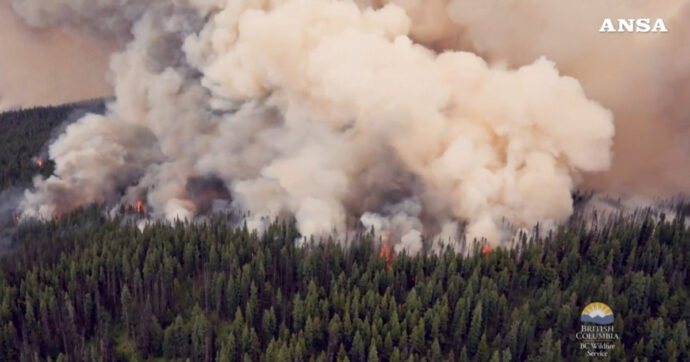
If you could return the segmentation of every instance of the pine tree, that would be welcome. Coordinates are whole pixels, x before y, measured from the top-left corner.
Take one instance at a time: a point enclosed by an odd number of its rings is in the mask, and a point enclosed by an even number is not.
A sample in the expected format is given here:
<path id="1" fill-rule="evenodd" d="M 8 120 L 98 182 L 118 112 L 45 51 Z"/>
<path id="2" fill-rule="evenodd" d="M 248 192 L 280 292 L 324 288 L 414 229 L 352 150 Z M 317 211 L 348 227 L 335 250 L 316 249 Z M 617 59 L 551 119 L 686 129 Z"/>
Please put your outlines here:
<path id="1" fill-rule="evenodd" d="M 426 350 L 426 341 L 424 320 L 419 318 L 419 321 L 413 330 L 410 339 L 410 343 L 413 349 L 417 353 L 424 353 Z"/>
<path id="2" fill-rule="evenodd" d="M 126 284 L 122 289 L 120 298 L 121 302 L 123 322 L 126 327 L 128 336 L 133 336 L 133 325 L 134 317 L 133 313 L 134 309 L 131 294 Z"/>
<path id="3" fill-rule="evenodd" d="M 539 356 L 542 361 L 555 361 L 560 360 L 560 348 L 555 348 L 557 347 L 554 345 L 552 329 L 548 329 L 545 333 L 543 337 L 541 346 L 539 352 Z"/>
<path id="4" fill-rule="evenodd" d="M 474 355 L 477 351 L 477 350 L 483 331 L 482 304 L 483 303 L 479 302 L 474 309 L 470 326 L 468 337 L 468 352 Z"/>
<path id="5" fill-rule="evenodd" d="M 330 359 L 336 351 L 336 349 L 341 343 L 341 330 L 342 328 L 340 320 L 339 315 L 336 313 L 331 320 L 328 327 L 328 354 Z"/>
<path id="6" fill-rule="evenodd" d="M 511 350 L 507 348 L 503 350 L 501 358 L 501 362 L 511 362 L 512 360 L 512 356 L 510 351 Z"/>
<path id="7" fill-rule="evenodd" d="M 384 340 L 383 347 L 383 355 L 384 359 L 386 359 L 390 358 L 392 353 L 394 349 L 394 346 L 392 337 L 391 332 L 387 332 Z"/>
<path id="8" fill-rule="evenodd" d="M 486 339 L 486 334 L 482 334 L 480 341 L 480 342 L 477 348 L 476 359 L 479 361 L 488 361 L 489 357 L 489 350 Z"/>
<path id="9" fill-rule="evenodd" d="M 151 322 L 151 351 L 153 356 L 160 356 L 162 352 L 163 341 L 164 337 L 164 333 L 162 328 L 159 323 L 157 318 L 153 315 Z"/>
<path id="10" fill-rule="evenodd" d="M 353 339 L 353 341 L 350 354 L 352 361 L 357 362 L 363 362 L 365 357 L 365 349 L 363 340 L 361 335 L 359 331 L 357 331 Z"/>
<path id="11" fill-rule="evenodd" d="M 431 360 L 434 362 L 439 362 L 443 361 L 443 356 L 440 344 L 437 338 L 433 340 L 431 351 Z"/>
<path id="12" fill-rule="evenodd" d="M 375 344 L 372 343 L 369 349 L 369 352 L 367 361 L 370 362 L 377 362 L 379 361 L 378 354 Z"/>
<path id="13" fill-rule="evenodd" d="M 341 342 L 337 355 L 337 361 L 341 362 L 344 361 L 349 361 L 349 359 L 347 355 L 347 353 L 343 344 Z"/>
<path id="14" fill-rule="evenodd" d="M 174 327 L 171 325 L 165 329 L 164 334 L 163 344 L 162 348 L 164 357 L 171 359 L 176 356 L 176 347 L 175 343 L 174 330 L 173 332 Z"/>
<path id="15" fill-rule="evenodd" d="M 274 309 L 272 306 L 271 308 L 264 311 L 262 319 L 262 326 L 263 338 L 264 342 L 269 341 L 275 336 L 277 335 L 277 322 Z"/>
<path id="16" fill-rule="evenodd" d="M 398 347 L 395 347 L 391 355 L 390 362 L 400 362 L 401 360 L 400 351 Z"/>

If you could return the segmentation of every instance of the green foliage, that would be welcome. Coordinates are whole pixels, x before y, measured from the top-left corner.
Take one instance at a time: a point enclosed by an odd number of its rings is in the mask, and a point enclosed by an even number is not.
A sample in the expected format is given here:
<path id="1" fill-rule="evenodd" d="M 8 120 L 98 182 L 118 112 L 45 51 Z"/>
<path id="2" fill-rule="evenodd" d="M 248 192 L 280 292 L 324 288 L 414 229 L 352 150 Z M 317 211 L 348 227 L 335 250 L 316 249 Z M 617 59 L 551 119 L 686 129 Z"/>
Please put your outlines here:
<path id="1" fill-rule="evenodd" d="M 275 222 L 261 237 L 243 227 L 233 228 L 220 216 L 204 223 L 167 225 L 154 224 L 140 230 L 118 218 L 107 220 L 96 206 L 50 222 L 21 224 L 16 236 L 19 247 L 0 261 L 0 360 L 39 359 L 100 360 L 108 361 L 159 358 L 196 361 L 278 360 L 399 361 L 413 360 L 548 361 L 577 359 L 580 353 L 572 337 L 579 327 L 578 312 L 590 301 L 603 301 L 613 308 L 622 340 L 612 359 L 688 360 L 690 356 L 687 322 L 690 317 L 689 271 L 690 259 L 690 230 L 680 221 L 618 219 L 595 231 L 571 224 L 542 239 L 529 240 L 525 237 L 513 249 L 496 249 L 490 254 L 465 256 L 446 250 L 438 254 L 398 255 L 388 271 L 367 234 L 357 236 L 349 248 L 327 243 L 294 243 L 298 236 L 294 221 Z M 603 269 L 592 261 L 599 257 L 592 250 L 608 259 Z M 654 258 L 649 258 L 649 242 L 654 242 Z"/>

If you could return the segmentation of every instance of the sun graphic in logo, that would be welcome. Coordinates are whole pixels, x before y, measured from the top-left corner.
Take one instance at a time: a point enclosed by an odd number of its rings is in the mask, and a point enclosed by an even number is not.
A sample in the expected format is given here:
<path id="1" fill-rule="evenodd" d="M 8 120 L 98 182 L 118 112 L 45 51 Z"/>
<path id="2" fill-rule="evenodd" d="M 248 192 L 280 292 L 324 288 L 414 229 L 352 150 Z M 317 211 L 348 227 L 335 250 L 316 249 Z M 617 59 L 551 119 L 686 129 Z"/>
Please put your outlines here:
<path id="1" fill-rule="evenodd" d="M 581 322 L 589 323 L 593 323 L 601 325 L 605 325 L 612 324 L 614 320 L 613 312 L 609 306 L 603 303 L 598 302 L 594 302 L 587 305 L 583 310 L 581 316 Z"/>

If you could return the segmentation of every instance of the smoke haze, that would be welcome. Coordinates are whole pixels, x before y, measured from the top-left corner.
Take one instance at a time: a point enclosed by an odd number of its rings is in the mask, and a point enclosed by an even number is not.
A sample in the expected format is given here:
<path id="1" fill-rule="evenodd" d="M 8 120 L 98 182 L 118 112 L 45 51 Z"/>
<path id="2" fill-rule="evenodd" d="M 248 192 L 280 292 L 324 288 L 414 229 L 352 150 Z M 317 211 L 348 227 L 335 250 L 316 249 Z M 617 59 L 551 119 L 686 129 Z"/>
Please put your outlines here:
<path id="1" fill-rule="evenodd" d="M 264 1 L 187 0 L 149 2 L 145 9 L 136 1 L 14 0 L 15 9 L 32 27 L 70 26 L 98 34 L 99 38 L 127 42 L 123 50 L 110 58 L 115 99 L 105 116 L 89 115 L 70 125 L 48 150 L 56 164 L 55 175 L 37 182 L 22 200 L 23 217 L 52 217 L 88 203 L 101 202 L 114 210 L 144 200 L 150 217 L 189 218 L 212 209 L 213 200 L 222 199 L 233 209 L 248 213 L 248 226 L 261 230 L 267 218 L 293 214 L 303 235 L 324 235 L 364 227 L 389 236 L 398 251 L 417 252 L 423 235 L 444 239 L 462 234 L 498 243 L 503 239 L 502 225 L 521 227 L 562 222 L 572 213 L 571 191 L 586 184 L 617 192 L 683 192 L 688 186 L 687 114 L 678 100 L 688 93 L 688 63 L 686 42 L 690 22 L 687 1 L 670 2 L 659 9 L 643 8 L 634 0 L 612 9 L 592 3 L 483 1 L 396 1 L 392 3 L 306 0 Z M 602 18 L 622 14 L 663 14 L 671 30 L 665 35 L 597 34 Z M 637 176 L 641 171 L 656 172 L 654 181 Z"/>
<path id="2" fill-rule="evenodd" d="M 443 44 L 448 48 L 470 50 L 493 62 L 505 62 L 514 67 L 530 63 L 539 56 L 545 56 L 556 63 L 560 71 L 579 80 L 589 97 L 600 102 L 614 112 L 616 128 L 613 163 L 609 171 L 587 179 L 586 185 L 602 191 L 632 195 L 663 196 L 690 192 L 690 117 L 686 104 L 690 96 L 690 2 L 686 0 L 673 0 L 661 2 L 633 1 L 600 1 L 596 0 L 570 1 L 437 0 L 432 7 L 426 6 L 426 1 L 398 0 L 394 2 L 416 14 L 418 32 L 411 35 L 426 44 Z M 613 18 L 662 18 L 669 29 L 669 33 L 634 33 L 598 34 L 603 18 Z M 436 19 L 446 19 L 441 27 L 435 27 Z M 439 29 L 444 31 L 432 32 L 427 29 Z"/>
<path id="3" fill-rule="evenodd" d="M 0 32 L 3 41 L 0 47 L 0 110 L 21 107 L 58 104 L 111 95 L 112 91 L 105 77 L 108 67 L 108 55 L 112 50 L 110 45 L 89 40 L 73 32 L 66 33 L 58 29 L 32 29 L 22 23 L 21 19 L 12 11 L 11 2 L 3 0 L 0 4 Z"/>

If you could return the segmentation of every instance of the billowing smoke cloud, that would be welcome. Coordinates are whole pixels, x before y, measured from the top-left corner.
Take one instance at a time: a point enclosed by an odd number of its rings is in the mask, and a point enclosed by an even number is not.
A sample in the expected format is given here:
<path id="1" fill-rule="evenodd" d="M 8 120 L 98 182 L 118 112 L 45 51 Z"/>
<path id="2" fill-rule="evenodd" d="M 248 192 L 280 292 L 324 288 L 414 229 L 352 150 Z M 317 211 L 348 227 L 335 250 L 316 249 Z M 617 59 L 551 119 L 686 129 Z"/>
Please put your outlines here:
<path id="1" fill-rule="evenodd" d="M 0 110 L 19 107 L 53 104 L 58 104 L 111 95 L 112 91 L 106 79 L 106 73 L 108 69 L 108 55 L 112 50 L 112 45 L 106 42 L 95 42 L 73 32 L 67 32 L 57 29 L 32 29 L 22 23 L 19 17 L 12 12 L 11 2 L 3 0 L 0 4 L 0 32 L 2 40 L 0 46 Z"/>
<path id="2" fill-rule="evenodd" d="M 606 172 L 587 177 L 586 185 L 602 191 L 647 197 L 690 192 L 690 114 L 687 109 L 687 101 L 690 97 L 690 0 L 672 0 L 660 2 L 636 1 L 603 1 L 593 0 L 573 1 L 435 0 L 430 2 L 418 0 L 392 0 L 409 11 L 414 21 L 412 37 L 421 43 L 433 46 L 440 44 L 446 49 L 461 49 L 475 52 L 491 62 L 506 62 L 513 67 L 529 64 L 539 57 L 545 56 L 554 61 L 561 72 L 579 80 L 588 96 L 600 102 L 614 113 L 616 132 L 612 167 Z M 599 30 L 604 18 L 639 18 L 664 19 L 669 33 L 639 33 L 599 34 Z"/>
<path id="3" fill-rule="evenodd" d="M 539 222 L 560 222 L 572 213 L 571 193 L 589 174 L 607 170 L 611 165 L 614 115 L 588 95 L 619 112 L 625 102 L 637 100 L 625 75 L 639 58 L 588 70 L 584 64 L 593 56 L 593 64 L 606 63 L 596 40 L 593 45 L 574 33 L 584 25 L 556 19 L 570 13 L 540 1 L 510 7 L 502 2 L 432 1 L 428 7 L 414 1 L 391 4 L 320 0 L 252 1 L 198 0 L 149 2 L 144 10 L 136 1 L 15 0 L 15 9 L 33 26 L 80 26 L 115 39 L 129 39 L 124 50 L 111 58 L 115 99 L 105 116 L 88 115 L 72 125 L 50 146 L 49 155 L 56 162 L 55 175 L 38 181 L 22 202 L 24 216 L 51 217 L 95 201 L 115 209 L 144 199 L 151 217 L 188 218 L 214 209 L 212 199 L 225 199 L 233 209 L 246 212 L 249 226 L 261 229 L 267 219 L 293 214 L 302 233 L 320 235 L 365 227 L 395 239 L 397 250 L 419 251 L 422 236 L 452 237 L 463 231 L 470 237 L 485 237 L 492 243 L 500 242 L 503 223 L 525 228 Z M 623 40 L 610 51 L 627 49 L 635 55 L 647 54 L 651 48 L 672 51 L 678 35 L 668 34 L 669 39 L 650 46 L 645 39 Z M 636 80 L 660 87 L 684 69 L 682 60 L 671 69 L 659 69 L 660 81 L 649 70 Z M 654 106 L 654 111 L 633 116 L 673 114 L 674 101 L 666 99 L 663 107 L 644 94 L 633 107 Z M 534 33 L 520 28 L 514 8 L 545 15 L 535 19 Z M 578 42 L 557 44 L 557 39 L 571 34 Z M 584 80 L 586 93 L 577 79 L 559 74 L 559 69 Z M 598 24 L 593 24 L 588 39 L 598 36 Z M 616 123 L 625 128 L 626 112 Z M 678 15 L 672 19 L 681 24 L 688 24 Z M 622 56 L 610 54 L 611 60 L 622 61 Z M 653 61 L 651 53 L 641 61 Z"/>

